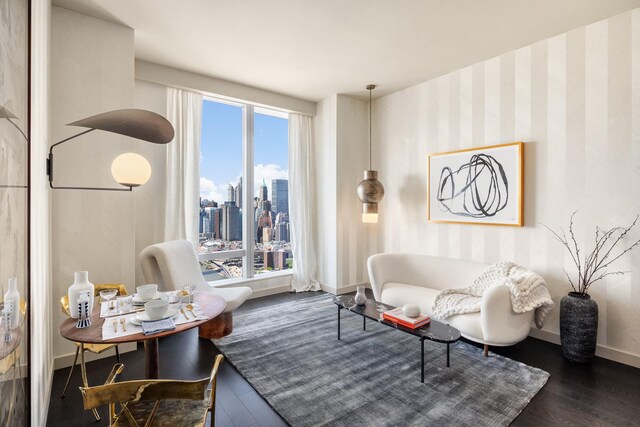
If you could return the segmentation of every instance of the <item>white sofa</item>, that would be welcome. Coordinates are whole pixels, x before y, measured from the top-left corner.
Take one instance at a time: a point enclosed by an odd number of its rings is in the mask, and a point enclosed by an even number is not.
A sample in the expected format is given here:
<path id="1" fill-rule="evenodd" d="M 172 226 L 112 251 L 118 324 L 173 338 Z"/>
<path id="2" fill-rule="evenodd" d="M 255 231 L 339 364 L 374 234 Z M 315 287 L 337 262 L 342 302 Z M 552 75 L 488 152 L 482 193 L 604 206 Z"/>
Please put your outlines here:
<path id="1" fill-rule="evenodd" d="M 430 315 L 433 301 L 440 290 L 447 288 L 457 288 L 469 286 L 488 266 L 487 264 L 416 254 L 389 253 L 373 255 L 368 260 L 368 272 L 375 299 L 388 305 L 399 306 L 410 303 L 418 305 L 423 313 Z M 500 346 L 508 346 L 518 343 L 528 336 L 534 312 L 515 313 L 512 308 L 509 288 L 505 286 L 498 286 L 487 291 L 482 297 L 480 313 L 472 313 L 453 316 L 442 321 L 460 330 L 463 337 L 485 345 L 485 357 L 487 354 L 489 345 Z"/>

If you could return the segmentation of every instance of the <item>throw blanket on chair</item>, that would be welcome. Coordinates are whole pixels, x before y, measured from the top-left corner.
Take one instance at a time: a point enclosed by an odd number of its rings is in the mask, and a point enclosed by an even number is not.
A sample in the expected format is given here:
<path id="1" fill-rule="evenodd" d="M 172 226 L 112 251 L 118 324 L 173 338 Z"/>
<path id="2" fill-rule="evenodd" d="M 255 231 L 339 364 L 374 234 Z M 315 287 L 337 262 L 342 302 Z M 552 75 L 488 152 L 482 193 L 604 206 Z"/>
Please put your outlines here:
<path id="1" fill-rule="evenodd" d="M 492 265 L 475 280 L 472 285 L 464 288 L 448 289 L 442 290 L 436 297 L 433 304 L 432 311 L 434 318 L 445 319 L 454 315 L 467 313 L 480 312 L 481 304 L 481 299 L 485 291 L 496 286 L 504 285 L 509 286 L 513 310 L 517 313 L 522 313 L 535 310 L 535 323 L 538 328 L 542 328 L 546 316 L 554 305 L 547 288 L 546 283 L 542 277 L 514 263 L 505 261 Z"/>

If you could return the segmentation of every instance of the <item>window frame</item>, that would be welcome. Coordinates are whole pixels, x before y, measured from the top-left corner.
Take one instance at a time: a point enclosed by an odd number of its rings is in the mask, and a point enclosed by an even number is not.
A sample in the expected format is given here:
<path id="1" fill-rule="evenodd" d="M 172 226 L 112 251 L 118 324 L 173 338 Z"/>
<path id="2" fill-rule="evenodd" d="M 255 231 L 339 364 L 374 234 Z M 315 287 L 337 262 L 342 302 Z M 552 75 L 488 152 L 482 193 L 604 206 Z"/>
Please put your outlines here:
<path id="1" fill-rule="evenodd" d="M 231 100 L 211 95 L 203 95 L 203 102 L 207 101 L 230 105 L 242 108 L 242 177 L 251 191 L 242 190 L 242 205 L 253 210 L 255 188 L 254 190 L 255 152 L 254 136 L 255 126 L 255 114 L 260 114 L 289 119 L 289 113 L 280 109 L 244 102 Z M 210 253 L 198 253 L 198 261 L 215 260 L 243 257 L 242 276 L 213 281 L 214 286 L 222 285 L 249 280 L 258 280 L 293 274 L 293 269 L 288 269 L 261 273 L 257 276 L 254 271 L 255 243 L 253 239 L 255 232 L 253 211 L 250 215 L 243 211 L 242 220 L 242 249 L 229 250 Z"/>

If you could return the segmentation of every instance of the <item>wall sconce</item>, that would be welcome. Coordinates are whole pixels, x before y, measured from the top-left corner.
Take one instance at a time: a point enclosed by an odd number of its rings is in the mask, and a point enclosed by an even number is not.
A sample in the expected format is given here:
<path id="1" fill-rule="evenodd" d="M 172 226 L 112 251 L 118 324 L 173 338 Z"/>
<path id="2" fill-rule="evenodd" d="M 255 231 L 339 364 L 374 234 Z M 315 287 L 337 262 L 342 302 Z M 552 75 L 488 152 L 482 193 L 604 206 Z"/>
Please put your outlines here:
<path id="1" fill-rule="evenodd" d="M 113 161 L 111 168 L 112 174 L 117 183 L 127 188 L 107 188 L 93 187 L 59 186 L 54 185 L 53 162 L 53 152 L 54 148 L 77 137 L 96 130 L 101 130 L 135 138 L 157 144 L 168 144 L 174 137 L 174 128 L 168 120 L 160 115 L 146 110 L 136 109 L 120 109 L 96 115 L 68 124 L 72 126 L 88 127 L 89 129 L 53 144 L 50 148 L 47 163 L 47 171 L 50 187 L 56 189 L 94 190 L 109 191 L 132 191 L 132 188 L 145 184 L 151 176 L 151 167 L 148 161 L 141 155 L 134 153 L 126 153 L 119 156 Z"/>
<path id="2" fill-rule="evenodd" d="M 378 204 L 382 199 L 384 195 L 384 187 L 378 179 L 378 171 L 372 169 L 371 162 L 371 93 L 375 86 L 371 84 L 366 86 L 366 89 L 369 90 L 369 169 L 364 172 L 364 179 L 358 184 L 357 193 L 359 200 L 363 203 L 362 208 L 362 223 L 378 223 Z"/>
<path id="3" fill-rule="evenodd" d="M 17 124 L 13 122 L 13 119 L 18 119 L 15 115 L 4 106 L 0 106 L 0 119 L 5 119 L 13 126 L 18 130 L 28 144 L 28 138 L 22 130 Z M 27 188 L 27 185 L 9 185 L 1 184 L 0 188 Z"/>

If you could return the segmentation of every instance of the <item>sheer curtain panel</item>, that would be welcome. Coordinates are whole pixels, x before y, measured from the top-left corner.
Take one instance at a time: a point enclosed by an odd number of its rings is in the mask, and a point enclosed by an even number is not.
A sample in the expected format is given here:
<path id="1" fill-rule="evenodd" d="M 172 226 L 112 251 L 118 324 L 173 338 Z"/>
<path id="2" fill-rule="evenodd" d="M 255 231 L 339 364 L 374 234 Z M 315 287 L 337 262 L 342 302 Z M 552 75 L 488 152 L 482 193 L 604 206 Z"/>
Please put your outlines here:
<path id="1" fill-rule="evenodd" d="M 294 257 L 292 287 L 295 292 L 308 291 L 315 291 L 320 289 L 319 281 L 315 280 L 316 272 L 316 260 L 313 237 L 313 193 L 311 185 L 311 175 L 312 121 L 311 117 L 297 114 L 290 114 L 289 119 L 289 204 L 292 252 Z"/>
<path id="2" fill-rule="evenodd" d="M 166 203 L 164 237 L 165 241 L 181 239 L 189 240 L 196 248 L 198 244 L 199 187 L 200 142 L 202 113 L 202 95 L 195 93 L 173 88 L 167 88 L 167 116 L 175 130 L 175 139 L 168 145 L 167 162 Z"/>

